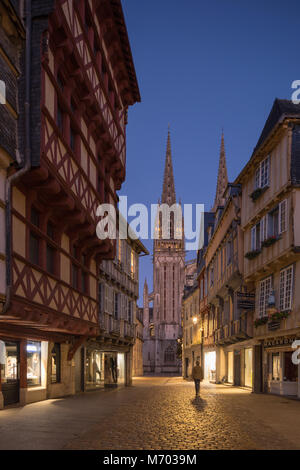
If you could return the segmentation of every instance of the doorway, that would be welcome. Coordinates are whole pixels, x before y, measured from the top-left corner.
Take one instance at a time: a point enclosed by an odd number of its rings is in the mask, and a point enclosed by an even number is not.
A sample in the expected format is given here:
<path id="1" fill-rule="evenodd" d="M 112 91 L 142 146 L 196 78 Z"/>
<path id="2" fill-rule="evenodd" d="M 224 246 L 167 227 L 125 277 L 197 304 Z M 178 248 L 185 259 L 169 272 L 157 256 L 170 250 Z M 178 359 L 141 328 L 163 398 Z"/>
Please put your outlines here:
<path id="1" fill-rule="evenodd" d="M 3 374 L 2 377 L 2 390 L 4 402 L 4 406 L 14 404 L 19 402 L 19 343 L 15 342 L 4 342 L 4 357 L 5 361 Z"/>
<path id="2" fill-rule="evenodd" d="M 214 382 L 216 379 L 216 353 L 217 352 L 213 351 L 211 352 L 205 353 L 204 360 L 204 378 L 209 381 Z"/>

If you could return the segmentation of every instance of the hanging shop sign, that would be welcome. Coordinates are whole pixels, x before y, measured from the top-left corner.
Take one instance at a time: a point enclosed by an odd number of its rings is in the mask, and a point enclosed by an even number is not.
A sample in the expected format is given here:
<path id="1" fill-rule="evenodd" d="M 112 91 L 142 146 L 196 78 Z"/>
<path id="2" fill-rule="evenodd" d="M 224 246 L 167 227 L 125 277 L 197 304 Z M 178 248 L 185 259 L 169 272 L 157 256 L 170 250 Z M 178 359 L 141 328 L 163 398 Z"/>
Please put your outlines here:
<path id="1" fill-rule="evenodd" d="M 248 310 L 253 310 L 255 307 L 255 294 L 250 293 L 238 292 L 237 293 L 237 298 L 238 296 L 237 304 L 238 308 Z"/>
<path id="2" fill-rule="evenodd" d="M 268 339 L 267 338 L 264 342 L 264 346 L 265 348 L 277 346 L 283 346 L 290 345 L 297 339 L 294 335 L 293 337 L 280 337 Z"/>

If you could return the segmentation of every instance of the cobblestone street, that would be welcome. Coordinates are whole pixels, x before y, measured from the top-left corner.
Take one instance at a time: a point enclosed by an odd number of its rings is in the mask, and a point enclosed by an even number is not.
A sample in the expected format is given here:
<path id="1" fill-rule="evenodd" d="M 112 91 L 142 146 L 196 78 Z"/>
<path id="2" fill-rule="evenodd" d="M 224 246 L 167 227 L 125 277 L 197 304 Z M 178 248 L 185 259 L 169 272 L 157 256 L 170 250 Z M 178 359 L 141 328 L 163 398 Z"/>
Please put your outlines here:
<path id="1" fill-rule="evenodd" d="M 134 387 L 111 391 L 104 391 L 89 393 L 61 400 L 53 400 L 29 405 L 23 408 L 11 408 L 0 412 L 0 449 L 78 449 L 82 450 L 99 449 L 111 450 L 124 449 L 169 450 L 210 449 L 300 449 L 300 402 L 280 397 L 261 395 L 254 395 L 247 391 L 219 385 L 203 384 L 201 390 L 201 398 L 195 400 L 193 384 L 178 378 L 142 378 L 134 380 Z"/>

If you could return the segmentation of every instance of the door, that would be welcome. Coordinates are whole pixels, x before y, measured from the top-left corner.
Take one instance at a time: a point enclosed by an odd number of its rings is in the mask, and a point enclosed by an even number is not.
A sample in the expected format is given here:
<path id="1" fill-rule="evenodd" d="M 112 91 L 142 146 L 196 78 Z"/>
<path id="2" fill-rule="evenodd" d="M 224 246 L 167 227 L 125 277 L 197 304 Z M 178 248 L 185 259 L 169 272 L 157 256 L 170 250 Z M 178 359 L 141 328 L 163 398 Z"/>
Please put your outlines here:
<path id="1" fill-rule="evenodd" d="M 75 389 L 76 393 L 81 393 L 84 389 L 84 348 L 78 349 L 75 355 Z"/>
<path id="2" fill-rule="evenodd" d="M 240 351 L 234 351 L 234 385 L 236 386 L 240 386 L 241 384 L 241 355 Z"/>
<path id="3" fill-rule="evenodd" d="M 252 387 L 253 382 L 252 371 L 252 361 L 253 359 L 252 348 L 248 348 L 250 349 L 245 349 L 245 386 L 253 388 Z"/>
<path id="4" fill-rule="evenodd" d="M 233 351 L 229 351 L 228 354 L 228 383 L 229 383 L 233 384 L 234 380 L 233 371 Z"/>
<path id="5" fill-rule="evenodd" d="M 4 401 L 4 406 L 10 405 L 19 402 L 19 344 L 14 342 L 5 342 L 5 359 L 4 372 L 2 378 L 2 390 Z"/>
<path id="6" fill-rule="evenodd" d="M 188 378 L 189 374 L 188 376 L 189 363 L 189 359 L 187 358 L 185 358 L 185 378 Z"/>

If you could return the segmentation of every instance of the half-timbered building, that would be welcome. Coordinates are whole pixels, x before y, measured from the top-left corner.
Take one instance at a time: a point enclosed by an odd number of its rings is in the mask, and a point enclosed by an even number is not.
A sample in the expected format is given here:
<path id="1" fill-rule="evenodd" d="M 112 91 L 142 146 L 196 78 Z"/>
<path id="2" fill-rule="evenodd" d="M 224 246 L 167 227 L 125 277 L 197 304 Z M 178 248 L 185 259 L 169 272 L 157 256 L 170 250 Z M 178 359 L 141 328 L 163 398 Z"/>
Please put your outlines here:
<path id="1" fill-rule="evenodd" d="M 4 342 L 5 372 L 1 379 L 4 404 L 15 402 L 23 403 L 75 393 L 75 352 L 87 339 L 98 337 L 101 331 L 99 320 L 98 267 L 103 259 L 113 259 L 116 251 L 116 240 L 99 240 L 96 233 L 98 206 L 104 202 L 117 206 L 117 192 L 125 179 L 126 157 L 126 128 L 128 107 L 140 100 L 138 87 L 121 2 L 109 0 L 49 0 L 45 1 L 27 0 L 23 3 L 26 31 L 25 47 L 21 56 L 22 73 L 19 83 L 20 129 L 18 134 L 20 163 L 12 167 L 9 172 L 7 229 L 10 236 L 6 250 L 7 273 L 6 303 L 0 317 L 0 338 Z"/>

